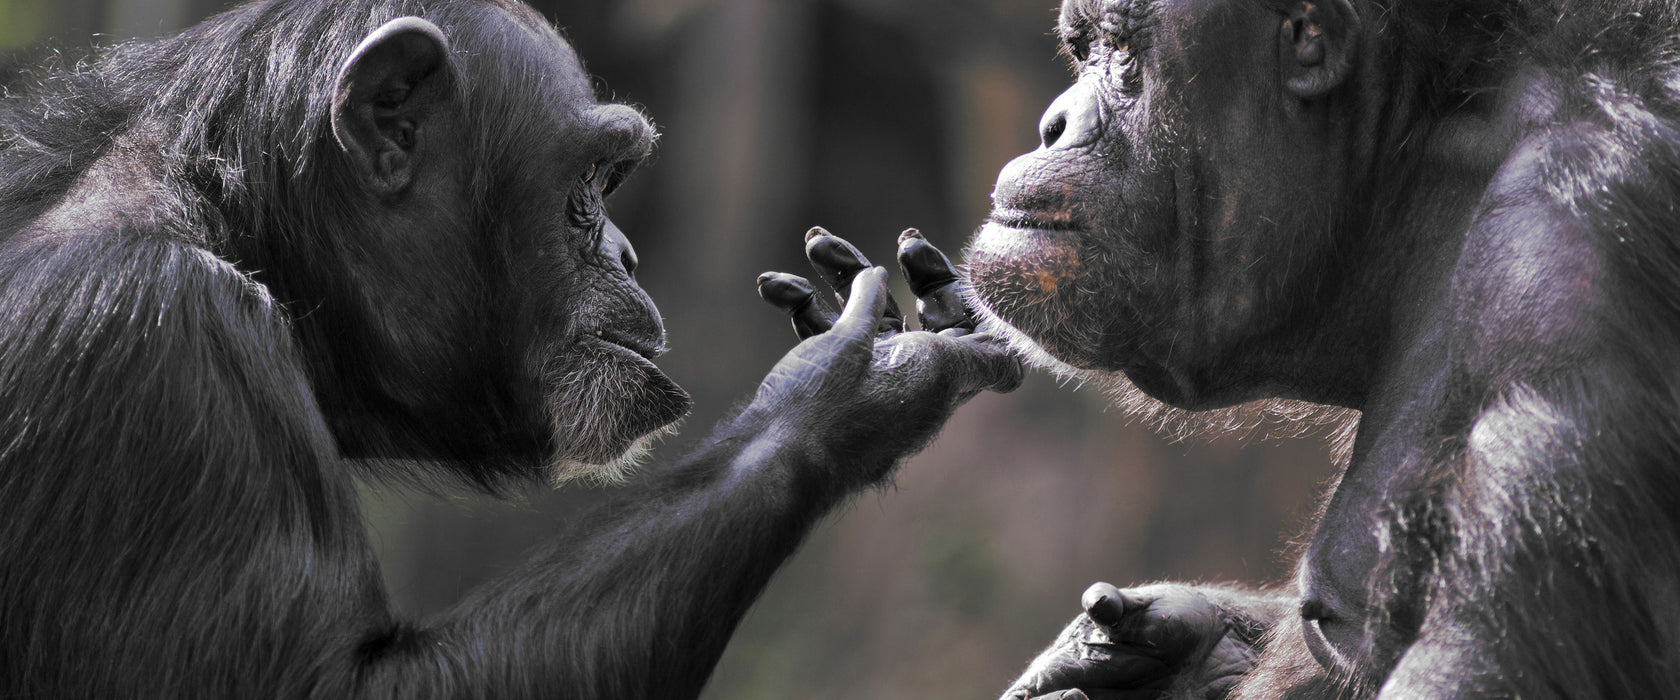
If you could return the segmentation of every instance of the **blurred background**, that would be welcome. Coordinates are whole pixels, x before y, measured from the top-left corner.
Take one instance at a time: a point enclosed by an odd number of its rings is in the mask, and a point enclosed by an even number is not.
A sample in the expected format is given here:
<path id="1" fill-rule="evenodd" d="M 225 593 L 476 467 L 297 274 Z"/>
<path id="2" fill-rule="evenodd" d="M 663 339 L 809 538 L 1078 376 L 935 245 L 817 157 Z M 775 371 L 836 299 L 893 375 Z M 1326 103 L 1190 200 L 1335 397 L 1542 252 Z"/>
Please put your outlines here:
<path id="1" fill-rule="evenodd" d="M 643 106 L 664 132 L 656 161 L 625 185 L 609 207 L 640 252 L 640 281 L 661 305 L 674 349 L 659 362 L 697 401 L 683 432 L 659 448 L 652 469 L 676 456 L 754 387 L 761 376 L 795 341 L 786 318 L 757 300 L 753 279 L 764 270 L 803 272 L 802 233 L 819 224 L 855 242 L 876 262 L 891 263 L 897 232 L 914 225 L 953 255 L 985 216 L 996 173 L 1013 156 L 1037 147 L 1037 118 L 1071 78 L 1052 37 L 1057 0 L 534 0 L 581 50 L 604 98 Z M 993 698 L 1078 610 L 1078 596 L 1092 580 L 1132 583 L 1165 578 L 1275 583 L 1287 577 L 1286 544 L 1298 535 L 1332 468 L 1320 441 L 1172 443 L 1110 411 L 1095 392 L 1075 392 L 1038 373 L 1011 396 L 983 395 L 961 410 L 934 445 L 901 468 L 895 486 L 865 495 L 826 520 L 746 619 L 705 693 L 709 700 L 772 698 Z M 371 527 L 393 595 L 408 613 L 442 609 L 474 584 L 503 570 L 599 491 L 577 485 L 558 491 L 537 486 L 513 503 L 364 489 Z M 115 40 L 169 33 L 230 5 L 220 0 L 0 0 L 0 85 L 51 46 L 71 54 Z"/>

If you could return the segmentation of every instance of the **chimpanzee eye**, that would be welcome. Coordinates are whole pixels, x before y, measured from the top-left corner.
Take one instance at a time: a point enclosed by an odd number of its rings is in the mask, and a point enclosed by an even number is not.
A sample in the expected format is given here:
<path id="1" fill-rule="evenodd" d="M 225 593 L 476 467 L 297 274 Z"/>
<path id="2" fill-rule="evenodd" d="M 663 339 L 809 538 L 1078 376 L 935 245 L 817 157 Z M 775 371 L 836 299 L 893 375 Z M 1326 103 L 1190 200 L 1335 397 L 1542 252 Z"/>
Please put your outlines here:
<path id="1" fill-rule="evenodd" d="M 1081 29 L 1076 32 L 1064 33 L 1061 37 L 1061 51 L 1067 55 L 1077 64 L 1081 64 L 1088 60 L 1090 55 L 1090 32 L 1086 29 Z"/>
<path id="2" fill-rule="evenodd" d="M 590 164 L 580 179 L 582 183 L 590 186 L 604 196 L 611 194 L 622 181 L 623 176 L 620 170 L 612 164 L 605 161 Z"/>
<path id="3" fill-rule="evenodd" d="M 1075 61 L 1079 63 L 1083 63 L 1089 59 L 1089 42 L 1080 37 L 1066 43 L 1066 49 Z"/>
<path id="4" fill-rule="evenodd" d="M 1130 95 L 1142 92 L 1143 86 L 1139 57 L 1132 52 L 1130 46 L 1126 44 L 1121 44 L 1116 48 L 1115 57 L 1115 65 L 1118 70 L 1122 90 Z"/>
<path id="5" fill-rule="evenodd" d="M 573 189 L 567 200 L 567 214 L 570 224 L 576 228 L 589 229 L 596 228 L 603 217 L 604 204 L 601 192 L 595 189 L 598 183 L 609 178 L 597 177 L 599 173 L 592 166 L 591 171 L 580 177 L 581 185 Z"/>

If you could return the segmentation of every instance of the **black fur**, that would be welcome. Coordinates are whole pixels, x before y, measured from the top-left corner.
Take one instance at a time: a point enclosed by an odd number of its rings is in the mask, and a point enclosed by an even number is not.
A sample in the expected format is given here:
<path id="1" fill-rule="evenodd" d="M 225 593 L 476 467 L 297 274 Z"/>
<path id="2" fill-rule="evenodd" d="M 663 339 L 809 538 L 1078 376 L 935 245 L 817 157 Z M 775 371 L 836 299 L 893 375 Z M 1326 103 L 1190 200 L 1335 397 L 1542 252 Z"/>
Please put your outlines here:
<path id="1" fill-rule="evenodd" d="M 0 103 L 0 560 L 0 698 L 484 697 L 677 698 L 697 696 L 740 617 L 816 520 L 852 493 L 884 480 L 897 459 L 923 445 L 960 401 L 990 384 L 1018 381 L 1019 366 L 999 349 L 987 354 L 998 378 L 973 380 L 980 344 L 924 334 L 879 378 L 870 362 L 873 321 L 862 317 L 798 346 L 743 412 L 720 427 L 693 455 L 590 513 L 525 564 L 432 621 L 400 620 L 389 607 L 358 511 L 351 479 L 363 456 L 412 473 L 421 461 L 483 489 L 547 473 L 551 458 L 593 460 L 680 416 L 688 399 L 646 360 L 664 341 L 656 310 L 633 281 L 635 254 L 603 212 L 602 197 L 649 153 L 655 132 L 633 109 L 596 104 L 571 48 L 530 9 L 493 0 L 268 0 L 240 7 L 172 38 L 119 45 L 75 66 L 46 67 Z M 419 32 L 351 77 L 394 87 L 365 102 L 338 87 L 341 68 L 364 37 L 400 15 L 422 16 L 443 33 L 452 51 Z M 361 148 L 397 133 L 389 158 L 358 166 L 332 124 L 340 100 Z M 408 187 L 385 187 L 360 166 L 412 177 Z"/>
<path id="2" fill-rule="evenodd" d="M 386 358 L 366 329 L 377 326 L 366 307 L 340 301 L 360 295 L 360 281 L 345 264 L 356 242 L 338 232 L 356 224 L 366 196 L 342 168 L 332 167 L 337 147 L 326 125 L 338 65 L 373 28 L 402 15 L 422 15 L 497 52 L 509 53 L 502 36 L 475 36 L 476 14 L 490 8 L 517 13 L 527 22 L 542 23 L 527 7 L 501 2 L 464 3 L 355 0 L 351 2 L 268 2 L 247 4 L 167 39 L 120 44 L 74 66 L 40 68 L 32 85 L 0 104 L 0 239 L 8 239 L 62 201 L 73 184 L 118 144 L 117 138 L 140 129 L 134 176 L 148 179 L 143 214 L 115 211 L 95 226 L 118 225 L 124 216 L 145 216 L 137 225 L 169 232 L 230 262 L 275 294 L 302 337 L 303 358 L 315 376 L 356 377 L 348 368 L 378 368 Z M 494 488 L 502 477 L 536 475 L 522 460 L 484 460 L 484 444 L 436 445 L 436 433 L 357 422 L 349 416 L 381 410 L 369 379 L 326 383 L 317 389 L 345 451 L 353 456 L 403 455 L 405 445 L 428 444 L 428 458 L 452 457 L 454 470 L 482 488 Z M 470 185 L 483 213 L 500 210 L 494 194 L 511 190 L 493 163 L 504 162 L 527 135 L 501 125 L 479 131 Z M 473 123 L 504 125 L 529 116 L 531 107 L 509 99 L 518 76 L 485 70 L 466 85 Z M 535 452 L 542 445 L 515 445 L 520 436 L 478 432 L 506 452 Z M 478 383 L 489 388 L 507 384 L 507 378 L 489 377 Z"/>
<path id="3" fill-rule="evenodd" d="M 75 240 L 13 251 L 1 260 L 0 393 L 6 413 L 0 428 L 0 498 L 9 512 L 0 533 L 0 548 L 10 563 L 0 575 L 4 695 L 19 697 L 96 697 L 174 689 L 224 696 L 302 696 L 351 687 L 351 669 L 341 666 L 324 678 L 298 674 L 299 666 L 327 670 L 325 654 L 342 627 L 367 630 L 389 623 L 356 510 L 354 491 L 340 475 L 332 443 L 298 365 L 287 327 L 270 297 L 226 263 L 163 233 L 128 230 L 121 240 Z"/>
<path id="4" fill-rule="evenodd" d="M 1662 697 L 1680 687 L 1680 470 L 1680 178 L 1680 9 L 1668 2 L 1285 0 L 1186 7 L 1157 3 L 1137 37 L 1109 37 L 1138 2 L 1067 0 L 1062 29 L 1086 84 L 1109 88 L 1100 39 L 1131 48 L 1125 67 L 1143 72 L 1135 103 L 1100 92 L 1106 134 L 1093 147 L 1028 154 L 1000 180 L 999 212 L 969 253 L 981 298 L 1053 356 L 1103 380 L 1122 370 L 1146 392 L 1182 409 L 1217 408 L 1257 398 L 1303 399 L 1362 411 L 1350 461 L 1305 550 L 1289 617 L 1278 620 L 1266 597 L 1217 603 L 1230 620 L 1269 627 L 1257 664 L 1232 697 Z M 1187 661 L 1174 697 L 1214 694 L 1202 679 L 1218 655 Z M 1080 269 L 1043 263 L 1014 247 L 1018 228 Z M 1259 76 L 1203 50 L 1240 42 Z M 1048 292 L 1022 293 L 1050 274 L 1068 275 Z M 1218 102 L 1199 102 L 1210 83 L 1229 87 Z M 1220 111 L 1222 101 L 1246 106 L 1239 116 Z"/>

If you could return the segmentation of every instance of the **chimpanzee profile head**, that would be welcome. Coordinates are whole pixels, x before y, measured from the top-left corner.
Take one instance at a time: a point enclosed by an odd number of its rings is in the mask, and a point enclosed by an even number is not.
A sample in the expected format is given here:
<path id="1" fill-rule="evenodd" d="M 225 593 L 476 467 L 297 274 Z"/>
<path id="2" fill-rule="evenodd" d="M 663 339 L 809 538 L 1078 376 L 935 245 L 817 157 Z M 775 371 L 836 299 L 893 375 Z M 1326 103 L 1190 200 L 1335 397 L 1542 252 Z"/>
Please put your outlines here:
<path id="1" fill-rule="evenodd" d="M 664 326 L 652 301 L 634 280 L 637 254 L 605 212 L 605 199 L 651 152 L 657 132 L 635 108 L 597 102 L 581 60 L 551 25 L 523 4 L 498 2 L 370 3 L 366 13 L 329 8 L 332 24 L 311 30 L 308 17 L 271 2 L 241 7 L 273 43 L 250 51 L 306 67 L 320 31 L 346 34 L 348 51 L 323 58 L 314 73 L 291 78 L 305 98 L 303 158 L 287 158 L 284 146 L 257 157 L 283 173 L 275 192 L 223 202 L 242 221 L 229 238 L 229 254 L 292 312 L 314 387 L 342 449 L 351 456 L 417 458 L 457 465 L 481 483 L 492 484 L 503 474 L 614 477 L 644 438 L 685 414 L 690 399 L 649 361 L 665 348 Z M 212 137 L 240 139 L 240 125 Z M 233 174 L 248 188 L 249 169 Z"/>
<path id="2" fill-rule="evenodd" d="M 1057 30 L 1077 73 L 1074 85 L 1051 104 L 1040 125 L 1042 146 L 1005 166 L 993 194 L 995 209 L 966 252 L 973 285 L 987 313 L 1007 324 L 1044 363 L 1100 380 L 1124 374 L 1144 392 L 1176 408 L 1215 409 L 1267 395 L 1325 400 L 1304 387 L 1276 386 L 1270 365 L 1298 342 L 1303 325 L 1337 289 L 1338 260 L 1358 188 L 1366 134 L 1358 132 L 1358 91 L 1346 90 L 1357 64 L 1359 21 L 1346 0 L 1289 3 L 1246 0 L 1065 0 Z"/>

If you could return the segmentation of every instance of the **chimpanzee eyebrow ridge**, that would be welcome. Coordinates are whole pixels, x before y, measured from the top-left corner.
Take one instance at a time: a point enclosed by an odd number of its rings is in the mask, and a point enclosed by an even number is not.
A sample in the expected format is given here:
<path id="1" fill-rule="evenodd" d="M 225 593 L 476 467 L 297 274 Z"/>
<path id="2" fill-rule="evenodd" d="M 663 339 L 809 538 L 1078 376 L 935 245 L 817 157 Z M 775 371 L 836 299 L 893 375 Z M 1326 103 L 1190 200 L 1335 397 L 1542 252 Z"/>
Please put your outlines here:
<path id="1" fill-rule="evenodd" d="M 1097 39 L 1089 35 L 1095 29 L 1104 40 L 1116 45 L 1127 43 L 1151 18 L 1154 8 L 1152 0 L 1070 0 L 1064 7 L 1058 25 L 1058 36 L 1065 43 Z"/>

